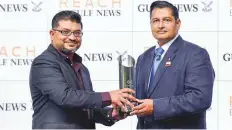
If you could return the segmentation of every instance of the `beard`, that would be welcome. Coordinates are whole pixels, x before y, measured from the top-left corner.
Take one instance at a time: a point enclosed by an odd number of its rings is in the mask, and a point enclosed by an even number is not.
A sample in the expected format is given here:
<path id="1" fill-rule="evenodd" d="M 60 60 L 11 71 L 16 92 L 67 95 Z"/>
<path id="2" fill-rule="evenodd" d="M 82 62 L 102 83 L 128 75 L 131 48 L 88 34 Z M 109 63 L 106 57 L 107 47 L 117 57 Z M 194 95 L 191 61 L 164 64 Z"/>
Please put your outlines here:
<path id="1" fill-rule="evenodd" d="M 79 49 L 77 48 L 71 50 L 65 49 L 67 48 L 62 48 L 61 52 L 62 51 L 65 55 L 66 54 L 74 53 Z"/>

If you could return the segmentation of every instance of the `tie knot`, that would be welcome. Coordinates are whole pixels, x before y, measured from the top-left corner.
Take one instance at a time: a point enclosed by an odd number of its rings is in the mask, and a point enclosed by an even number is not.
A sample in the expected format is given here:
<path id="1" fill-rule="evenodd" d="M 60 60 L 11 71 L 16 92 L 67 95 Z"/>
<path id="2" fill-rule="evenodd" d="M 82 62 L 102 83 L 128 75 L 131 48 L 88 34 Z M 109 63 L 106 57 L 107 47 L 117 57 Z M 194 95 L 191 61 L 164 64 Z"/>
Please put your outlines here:
<path id="1" fill-rule="evenodd" d="M 161 55 L 162 55 L 164 51 L 165 50 L 160 47 L 156 49 L 155 52 L 156 56 L 156 60 L 160 60 L 161 59 Z"/>

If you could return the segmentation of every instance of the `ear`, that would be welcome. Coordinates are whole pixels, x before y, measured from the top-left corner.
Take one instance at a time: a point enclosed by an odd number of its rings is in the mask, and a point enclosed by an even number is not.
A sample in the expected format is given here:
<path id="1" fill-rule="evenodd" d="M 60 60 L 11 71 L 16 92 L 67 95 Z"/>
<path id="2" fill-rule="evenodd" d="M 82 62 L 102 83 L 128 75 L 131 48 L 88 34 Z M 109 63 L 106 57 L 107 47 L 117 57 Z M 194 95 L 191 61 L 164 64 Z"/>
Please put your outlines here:
<path id="1" fill-rule="evenodd" d="M 53 40 L 53 37 L 55 33 L 53 30 L 50 30 L 49 32 L 51 40 Z"/>
<path id="2" fill-rule="evenodd" d="M 179 29 L 181 25 L 181 21 L 182 20 L 178 19 L 176 21 L 176 25 L 178 26 L 176 26 L 178 30 L 179 30 Z"/>

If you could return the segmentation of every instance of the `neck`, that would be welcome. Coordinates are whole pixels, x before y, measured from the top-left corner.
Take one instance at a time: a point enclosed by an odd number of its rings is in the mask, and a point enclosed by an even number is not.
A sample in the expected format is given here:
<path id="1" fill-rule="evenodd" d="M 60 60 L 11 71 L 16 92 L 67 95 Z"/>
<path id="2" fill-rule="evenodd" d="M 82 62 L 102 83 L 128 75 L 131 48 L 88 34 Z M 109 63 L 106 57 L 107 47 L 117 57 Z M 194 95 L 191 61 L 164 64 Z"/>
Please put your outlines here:
<path id="1" fill-rule="evenodd" d="M 169 41 L 158 41 L 159 46 L 161 47 Z"/>

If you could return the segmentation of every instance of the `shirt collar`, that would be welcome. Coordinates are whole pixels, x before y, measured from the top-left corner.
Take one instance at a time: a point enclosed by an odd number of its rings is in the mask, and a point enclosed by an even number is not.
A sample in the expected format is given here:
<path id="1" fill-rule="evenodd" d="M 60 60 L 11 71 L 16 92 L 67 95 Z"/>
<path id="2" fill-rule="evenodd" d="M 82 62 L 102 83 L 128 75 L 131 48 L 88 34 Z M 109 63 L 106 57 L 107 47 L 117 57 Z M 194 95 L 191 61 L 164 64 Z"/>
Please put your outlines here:
<path id="1" fill-rule="evenodd" d="M 78 55 L 75 53 L 71 53 L 67 54 L 57 49 L 56 49 L 61 56 L 66 59 L 68 59 L 73 62 L 82 63 L 82 58 Z"/>

